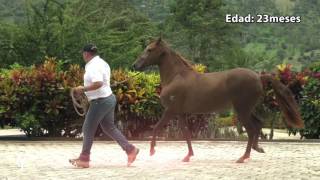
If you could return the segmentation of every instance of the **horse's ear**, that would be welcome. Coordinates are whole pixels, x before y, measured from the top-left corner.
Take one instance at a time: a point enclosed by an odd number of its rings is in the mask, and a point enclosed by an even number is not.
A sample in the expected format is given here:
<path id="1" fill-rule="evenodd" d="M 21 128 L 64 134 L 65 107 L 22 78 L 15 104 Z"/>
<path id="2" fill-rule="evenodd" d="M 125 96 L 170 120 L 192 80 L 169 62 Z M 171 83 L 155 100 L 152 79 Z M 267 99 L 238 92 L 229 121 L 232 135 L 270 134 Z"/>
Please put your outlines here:
<path id="1" fill-rule="evenodd" d="M 146 39 L 141 39 L 140 42 L 141 45 L 144 49 L 148 44 L 146 43 L 148 43 Z"/>
<path id="2" fill-rule="evenodd" d="M 156 43 L 157 45 L 161 43 L 160 42 L 162 41 L 162 36 L 160 36 L 157 41 Z"/>

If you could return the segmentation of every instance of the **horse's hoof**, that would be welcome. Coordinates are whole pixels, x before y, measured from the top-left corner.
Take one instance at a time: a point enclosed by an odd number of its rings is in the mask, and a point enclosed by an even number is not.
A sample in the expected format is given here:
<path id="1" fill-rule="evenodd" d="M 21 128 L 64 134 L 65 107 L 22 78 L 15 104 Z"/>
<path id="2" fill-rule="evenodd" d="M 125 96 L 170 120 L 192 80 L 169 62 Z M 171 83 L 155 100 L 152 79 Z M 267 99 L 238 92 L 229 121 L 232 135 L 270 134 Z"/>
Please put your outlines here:
<path id="1" fill-rule="evenodd" d="M 190 162 L 190 158 L 191 157 L 187 156 L 181 161 L 186 162 Z"/>
<path id="2" fill-rule="evenodd" d="M 155 153 L 155 149 L 150 149 L 150 156 L 153 156 Z"/>
<path id="3" fill-rule="evenodd" d="M 263 148 L 259 148 L 257 151 L 261 153 L 265 153 L 264 149 Z"/>
<path id="4" fill-rule="evenodd" d="M 237 160 L 236 163 L 244 163 L 244 159 L 241 158 Z"/>
<path id="5" fill-rule="evenodd" d="M 253 148 L 254 150 L 260 153 L 265 153 L 264 149 L 259 147 L 257 148 Z"/>
<path id="6" fill-rule="evenodd" d="M 244 163 L 246 159 L 249 159 L 251 157 L 245 157 L 243 156 L 239 158 L 236 162 L 237 163 Z"/>

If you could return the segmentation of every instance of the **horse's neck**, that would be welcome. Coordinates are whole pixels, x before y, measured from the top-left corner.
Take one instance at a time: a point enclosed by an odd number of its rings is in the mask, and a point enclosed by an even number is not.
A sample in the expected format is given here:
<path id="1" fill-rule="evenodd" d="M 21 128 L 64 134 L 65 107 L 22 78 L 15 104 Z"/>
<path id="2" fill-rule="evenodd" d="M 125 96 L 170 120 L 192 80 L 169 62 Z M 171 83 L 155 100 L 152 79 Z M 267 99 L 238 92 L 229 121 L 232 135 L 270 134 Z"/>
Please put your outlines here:
<path id="1" fill-rule="evenodd" d="M 168 84 L 172 81 L 175 76 L 183 71 L 187 71 L 189 69 L 177 58 L 181 58 L 174 54 L 170 53 L 163 59 L 161 64 L 159 65 L 160 73 L 161 84 L 164 85 Z"/>

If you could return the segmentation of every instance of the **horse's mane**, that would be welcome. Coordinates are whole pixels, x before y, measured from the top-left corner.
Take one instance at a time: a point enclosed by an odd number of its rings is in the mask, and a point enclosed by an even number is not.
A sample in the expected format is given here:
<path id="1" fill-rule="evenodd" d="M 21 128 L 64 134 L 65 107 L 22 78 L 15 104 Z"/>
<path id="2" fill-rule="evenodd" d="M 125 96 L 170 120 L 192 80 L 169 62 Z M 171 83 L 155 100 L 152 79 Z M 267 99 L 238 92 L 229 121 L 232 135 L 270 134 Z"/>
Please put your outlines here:
<path id="1" fill-rule="evenodd" d="M 194 69 L 191 63 L 180 54 L 173 51 L 173 53 L 175 53 L 178 57 L 178 58 L 182 63 L 183 64 L 189 69 L 194 70 Z"/>
<path id="2" fill-rule="evenodd" d="M 189 60 L 188 60 L 181 55 L 180 53 L 176 52 L 172 49 L 170 47 L 166 42 L 162 40 L 162 45 L 168 49 L 169 49 L 170 53 L 174 54 L 175 56 L 176 54 L 177 59 L 184 65 L 189 69 L 191 70 L 195 70 L 194 69 L 192 65 Z"/>

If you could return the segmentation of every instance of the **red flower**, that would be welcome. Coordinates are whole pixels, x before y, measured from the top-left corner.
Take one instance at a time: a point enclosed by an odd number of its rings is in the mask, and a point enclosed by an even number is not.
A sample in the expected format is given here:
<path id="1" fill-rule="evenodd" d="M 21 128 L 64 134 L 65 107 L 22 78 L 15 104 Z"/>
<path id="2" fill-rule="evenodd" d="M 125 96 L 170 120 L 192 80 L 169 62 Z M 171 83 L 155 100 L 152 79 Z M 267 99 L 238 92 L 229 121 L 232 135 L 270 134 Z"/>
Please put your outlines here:
<path id="1" fill-rule="evenodd" d="M 313 74 L 313 77 L 319 79 L 320 79 L 320 72 L 317 72 Z"/>

